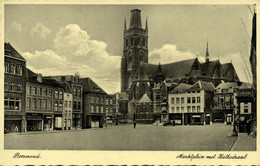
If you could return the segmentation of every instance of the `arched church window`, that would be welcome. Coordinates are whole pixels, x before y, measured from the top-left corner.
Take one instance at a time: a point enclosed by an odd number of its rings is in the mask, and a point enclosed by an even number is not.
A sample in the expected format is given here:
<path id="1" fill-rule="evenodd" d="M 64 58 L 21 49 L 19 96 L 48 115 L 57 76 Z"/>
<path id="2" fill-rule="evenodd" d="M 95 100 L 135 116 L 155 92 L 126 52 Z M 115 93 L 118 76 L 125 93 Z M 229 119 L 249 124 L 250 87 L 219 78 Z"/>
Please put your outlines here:
<path id="1" fill-rule="evenodd" d="M 144 59 L 144 52 L 142 50 L 140 53 L 140 61 L 143 61 Z"/>
<path id="2" fill-rule="evenodd" d="M 131 46 L 133 46 L 133 37 L 131 37 Z"/>
<path id="3" fill-rule="evenodd" d="M 146 40 L 147 39 L 143 38 L 143 44 L 142 44 L 144 48 L 146 45 Z"/>
<path id="4" fill-rule="evenodd" d="M 128 47 L 128 39 L 126 39 L 125 42 L 125 47 Z"/>
<path id="5" fill-rule="evenodd" d="M 140 46 L 141 45 L 140 42 L 140 37 L 138 37 L 137 40 L 137 45 Z"/>

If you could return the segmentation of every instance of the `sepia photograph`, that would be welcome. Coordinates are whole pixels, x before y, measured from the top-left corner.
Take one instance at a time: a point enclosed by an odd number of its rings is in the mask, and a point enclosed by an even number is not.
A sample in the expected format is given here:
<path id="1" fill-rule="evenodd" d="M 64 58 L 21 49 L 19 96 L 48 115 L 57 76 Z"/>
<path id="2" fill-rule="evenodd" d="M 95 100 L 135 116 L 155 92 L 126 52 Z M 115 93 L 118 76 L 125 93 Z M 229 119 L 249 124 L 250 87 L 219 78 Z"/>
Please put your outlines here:
<path id="1" fill-rule="evenodd" d="M 64 153 L 100 151 L 111 152 L 174 152 L 176 159 L 191 159 L 208 158 L 228 160 L 246 160 L 251 152 L 257 152 L 257 59 L 257 3 L 229 4 L 149 4 L 145 3 L 113 4 L 64 3 L 60 4 L 44 3 L 6 3 L 2 3 L 3 11 L 3 49 L 3 99 L 2 113 L 3 125 L 3 151 L 11 152 L 11 158 L 41 158 L 41 151 Z M 22 150 L 32 150 L 36 153 L 25 152 Z M 213 156 L 206 156 L 204 152 L 209 152 Z M 199 153 L 189 153 L 194 151 Z"/>

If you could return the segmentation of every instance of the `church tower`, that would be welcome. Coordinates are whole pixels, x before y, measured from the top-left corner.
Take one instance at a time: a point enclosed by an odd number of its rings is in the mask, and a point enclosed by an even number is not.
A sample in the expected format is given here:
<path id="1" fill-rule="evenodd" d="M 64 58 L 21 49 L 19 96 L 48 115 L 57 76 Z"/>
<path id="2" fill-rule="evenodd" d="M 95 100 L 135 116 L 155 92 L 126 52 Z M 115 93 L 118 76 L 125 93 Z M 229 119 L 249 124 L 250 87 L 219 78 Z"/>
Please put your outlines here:
<path id="1" fill-rule="evenodd" d="M 207 42 L 206 55 L 206 59 L 205 57 L 207 63 L 208 61 L 209 63 L 209 58 L 208 45 L 208 40 Z"/>
<path id="2" fill-rule="evenodd" d="M 138 9 L 134 9 L 132 10 L 131 11 L 131 15 L 129 28 L 127 28 L 126 21 L 126 19 L 124 23 L 124 42 L 123 55 L 121 61 L 121 92 L 126 92 L 130 85 L 133 79 L 134 74 L 139 66 L 143 63 L 148 63 L 148 30 L 147 19 L 146 22 L 145 28 L 142 27 L 141 12 L 142 11 Z"/>

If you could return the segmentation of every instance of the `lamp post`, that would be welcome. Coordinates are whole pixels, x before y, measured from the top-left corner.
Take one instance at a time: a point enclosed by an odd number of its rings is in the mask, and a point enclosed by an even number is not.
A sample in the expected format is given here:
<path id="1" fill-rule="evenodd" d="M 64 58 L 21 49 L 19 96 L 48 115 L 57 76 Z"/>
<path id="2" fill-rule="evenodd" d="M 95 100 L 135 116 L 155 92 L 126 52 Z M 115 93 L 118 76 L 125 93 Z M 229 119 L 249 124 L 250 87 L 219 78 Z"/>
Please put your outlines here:
<path id="1" fill-rule="evenodd" d="M 235 137 L 238 136 L 238 133 L 236 129 L 236 125 L 237 123 L 235 119 L 235 116 L 237 112 L 236 109 L 237 109 L 233 103 L 231 103 L 231 100 L 230 101 L 231 105 L 230 103 L 230 107 L 232 104 L 233 113 L 233 132 L 232 130 L 231 136 Z"/>

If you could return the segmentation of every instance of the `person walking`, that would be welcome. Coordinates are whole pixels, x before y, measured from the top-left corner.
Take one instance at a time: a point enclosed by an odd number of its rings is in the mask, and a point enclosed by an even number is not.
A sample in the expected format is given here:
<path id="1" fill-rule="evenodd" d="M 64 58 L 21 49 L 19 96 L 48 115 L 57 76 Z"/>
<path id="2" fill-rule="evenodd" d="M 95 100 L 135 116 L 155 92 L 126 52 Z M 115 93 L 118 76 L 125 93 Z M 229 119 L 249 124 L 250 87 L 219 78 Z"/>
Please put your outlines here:
<path id="1" fill-rule="evenodd" d="M 247 134 L 250 135 L 251 123 L 251 121 L 249 117 L 246 123 L 246 126 Z"/>
<path id="2" fill-rule="evenodd" d="M 134 121 L 134 130 L 136 127 L 136 121 Z"/>

